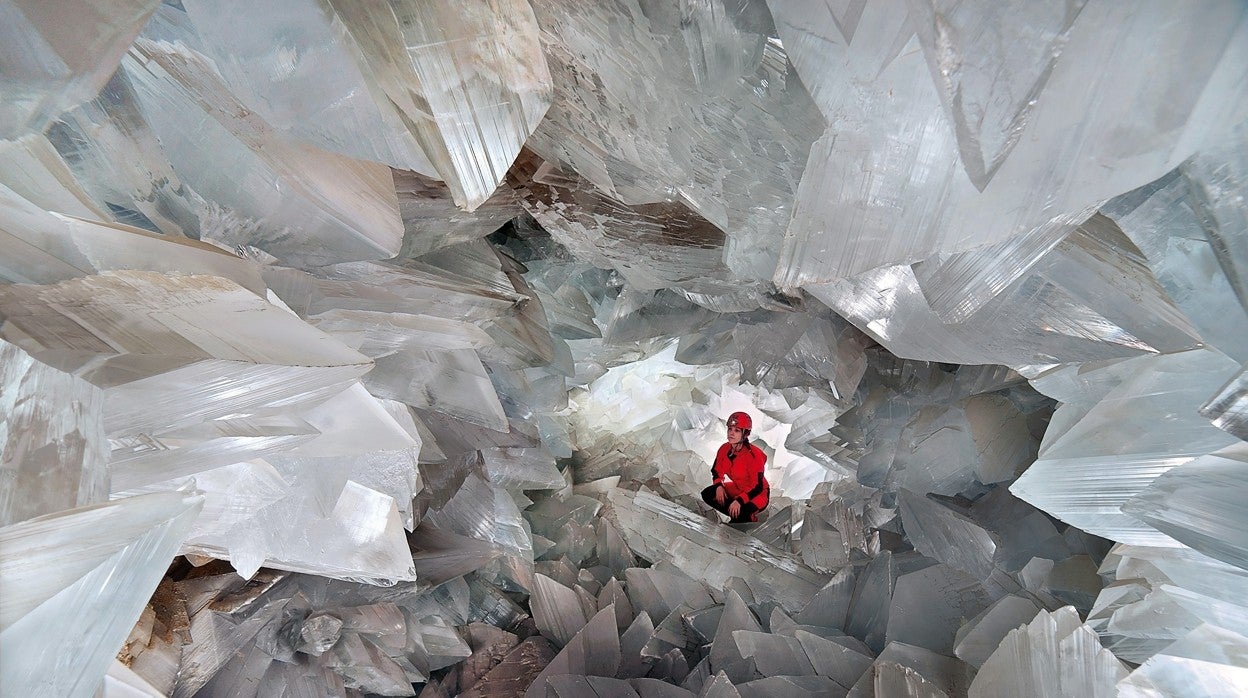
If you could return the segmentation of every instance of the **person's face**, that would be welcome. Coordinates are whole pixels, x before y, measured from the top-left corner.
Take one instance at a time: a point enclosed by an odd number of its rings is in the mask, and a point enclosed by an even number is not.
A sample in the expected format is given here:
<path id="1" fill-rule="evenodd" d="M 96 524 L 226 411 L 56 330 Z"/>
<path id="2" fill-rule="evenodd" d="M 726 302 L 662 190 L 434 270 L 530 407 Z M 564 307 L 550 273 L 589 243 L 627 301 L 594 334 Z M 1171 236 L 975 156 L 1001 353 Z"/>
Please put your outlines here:
<path id="1" fill-rule="evenodd" d="M 727 426 L 727 439 L 729 443 L 734 444 L 740 443 L 742 441 L 744 430 L 736 426 Z"/>

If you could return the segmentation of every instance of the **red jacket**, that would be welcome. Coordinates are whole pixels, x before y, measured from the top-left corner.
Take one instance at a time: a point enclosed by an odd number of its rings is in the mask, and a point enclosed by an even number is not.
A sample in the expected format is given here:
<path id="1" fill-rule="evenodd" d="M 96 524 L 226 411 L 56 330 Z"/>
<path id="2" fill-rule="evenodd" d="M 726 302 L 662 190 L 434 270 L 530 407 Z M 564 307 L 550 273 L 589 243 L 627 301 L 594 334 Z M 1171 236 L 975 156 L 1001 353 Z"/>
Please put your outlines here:
<path id="1" fill-rule="evenodd" d="M 766 456 L 761 449 L 752 445 L 747 446 L 730 458 L 730 444 L 726 443 L 720 447 L 712 467 L 712 474 L 715 485 L 723 485 L 730 499 L 735 499 L 743 503 L 753 503 L 760 510 L 766 507 L 769 501 L 769 485 L 764 474 Z"/>

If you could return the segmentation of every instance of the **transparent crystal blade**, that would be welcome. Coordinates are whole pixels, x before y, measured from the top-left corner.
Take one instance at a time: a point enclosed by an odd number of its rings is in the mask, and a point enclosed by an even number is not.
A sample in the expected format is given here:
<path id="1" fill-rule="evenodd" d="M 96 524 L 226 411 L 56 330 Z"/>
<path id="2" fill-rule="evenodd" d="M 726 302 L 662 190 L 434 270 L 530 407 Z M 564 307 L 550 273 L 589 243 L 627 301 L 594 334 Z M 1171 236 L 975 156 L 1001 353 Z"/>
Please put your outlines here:
<path id="1" fill-rule="evenodd" d="M 1205 404 L 1200 407 L 1200 414 L 1209 419 L 1218 427 L 1244 440 L 1248 440 L 1248 366 L 1233 377 Z"/>
<path id="2" fill-rule="evenodd" d="M 0 276 L 12 282 L 45 284 L 106 271 L 140 269 L 173 273 L 210 274 L 226 277 L 257 293 L 264 287 L 254 266 L 213 246 L 182 238 L 157 236 L 125 225 L 94 221 L 42 210 L 0 183 L 0 242 L 5 252 L 5 259 L 0 264 Z"/>
<path id="3" fill-rule="evenodd" d="M 643 3 L 587 6 L 566 0 L 543 0 L 532 5 L 547 43 L 545 50 L 555 88 L 553 105 L 527 145 L 549 162 L 564 163 L 607 195 L 628 205 L 649 204 L 679 199 L 728 236 L 722 261 L 742 279 L 767 280 L 775 269 L 776 247 L 792 212 L 794 193 L 812 143 L 823 127 L 818 113 L 801 81 L 793 78 L 783 44 L 772 36 L 766 4 L 755 0 L 739 3 L 686 3 L 684 13 L 673 7 L 653 8 Z M 708 23 L 720 11 L 733 29 L 712 30 Z M 699 57 L 713 54 L 719 67 L 708 72 Z M 736 74 L 711 75 L 730 66 Z"/>
<path id="4" fill-rule="evenodd" d="M 370 367 L 366 358 L 225 278 L 206 276 L 175 276 L 146 272 L 114 272 L 44 286 L 0 286 L 0 315 L 4 320 L 2 331 L 35 357 L 81 377 L 106 391 L 105 427 L 111 437 L 169 430 L 271 405 L 323 400 L 343 389 Z"/>
<path id="5" fill-rule="evenodd" d="M 1053 6 L 948 3 L 937 0 L 914 3 L 916 30 L 940 97 L 956 133 L 963 166 L 978 189 L 983 191 L 1019 141 L 1030 120 L 1032 112 L 1070 38 L 1070 30 L 1086 2 L 1077 0 Z"/>
<path id="6" fill-rule="evenodd" d="M 132 498 L 52 514 L 0 529 L 0 580 L 6 591 L 0 605 L 0 670 L 6 687 L 30 695 L 45 694 L 89 696 L 99 687 L 109 666 L 202 506 L 202 497 L 186 490 Z"/>

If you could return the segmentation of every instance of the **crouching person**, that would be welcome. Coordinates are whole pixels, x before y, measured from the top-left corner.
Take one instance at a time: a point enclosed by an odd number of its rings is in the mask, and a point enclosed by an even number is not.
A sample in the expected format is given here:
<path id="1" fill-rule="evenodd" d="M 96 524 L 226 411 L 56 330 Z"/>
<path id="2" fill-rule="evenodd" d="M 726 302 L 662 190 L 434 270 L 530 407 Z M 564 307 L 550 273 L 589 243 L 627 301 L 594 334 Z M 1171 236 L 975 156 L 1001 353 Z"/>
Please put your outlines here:
<path id="1" fill-rule="evenodd" d="M 730 517 L 732 523 L 757 522 L 757 514 L 768 506 L 770 489 L 764 474 L 766 455 L 757 447 L 750 444 L 748 440 L 752 425 L 751 417 L 743 412 L 734 412 L 727 420 L 727 442 L 719 448 L 712 469 L 713 484 L 702 491 L 702 498 L 709 505 Z"/>

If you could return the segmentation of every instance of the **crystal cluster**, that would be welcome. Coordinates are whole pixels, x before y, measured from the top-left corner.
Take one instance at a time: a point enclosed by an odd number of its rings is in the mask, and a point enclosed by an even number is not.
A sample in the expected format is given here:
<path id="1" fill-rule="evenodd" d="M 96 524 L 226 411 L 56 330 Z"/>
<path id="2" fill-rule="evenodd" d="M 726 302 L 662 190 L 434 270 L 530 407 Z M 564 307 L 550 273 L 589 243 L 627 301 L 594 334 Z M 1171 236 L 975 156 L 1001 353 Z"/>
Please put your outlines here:
<path id="1" fill-rule="evenodd" d="M 1248 211 L 1248 12 L 1240 2 L 726 0 L 583 2 L 572 0 L 276 0 L 272 2 L 0 0 L 0 562 L 0 694 L 74 696 L 836 696 L 1214 696 L 1248 693 Z M 702 501 L 727 414 L 752 414 L 751 443 L 765 454 L 771 501 L 756 522 L 731 524 Z"/>

